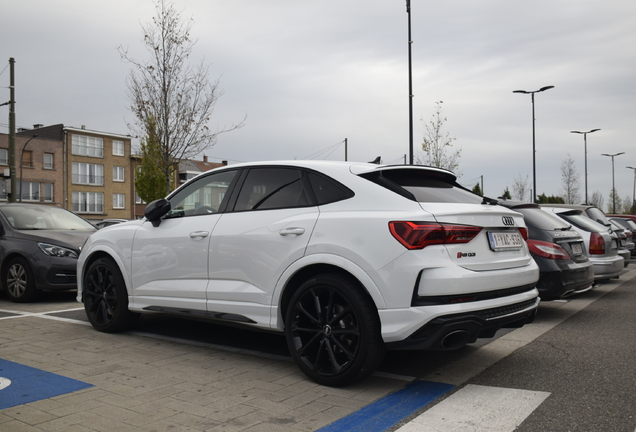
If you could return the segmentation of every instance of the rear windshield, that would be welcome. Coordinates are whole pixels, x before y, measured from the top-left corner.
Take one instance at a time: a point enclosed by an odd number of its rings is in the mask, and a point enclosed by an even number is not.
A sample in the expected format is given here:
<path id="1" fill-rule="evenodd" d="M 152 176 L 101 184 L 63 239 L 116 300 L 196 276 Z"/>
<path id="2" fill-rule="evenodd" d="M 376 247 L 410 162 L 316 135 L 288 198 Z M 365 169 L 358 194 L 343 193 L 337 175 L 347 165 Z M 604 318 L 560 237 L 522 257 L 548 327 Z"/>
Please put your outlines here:
<path id="1" fill-rule="evenodd" d="M 592 208 L 588 208 L 587 207 L 586 212 L 589 217 L 595 221 L 601 221 L 599 222 L 606 225 L 609 224 L 609 221 L 605 215 L 600 209 L 593 207 Z"/>
<path id="2" fill-rule="evenodd" d="M 459 185 L 449 176 L 442 173 L 431 173 L 420 170 L 398 169 L 400 170 L 388 170 L 363 174 L 363 177 L 377 184 L 413 200 L 420 202 L 443 203 L 481 203 L 484 198 L 465 189 Z"/>
<path id="3" fill-rule="evenodd" d="M 580 214 L 567 214 L 561 213 L 559 216 L 579 228 L 589 232 L 597 232 L 599 233 L 608 232 L 608 228 L 603 225 L 592 220 L 587 217 Z"/>
<path id="4" fill-rule="evenodd" d="M 514 211 L 523 214 L 527 224 L 541 230 L 561 230 L 570 228 L 571 225 L 557 216 L 548 213 L 536 207 L 534 208 L 513 208 Z"/>

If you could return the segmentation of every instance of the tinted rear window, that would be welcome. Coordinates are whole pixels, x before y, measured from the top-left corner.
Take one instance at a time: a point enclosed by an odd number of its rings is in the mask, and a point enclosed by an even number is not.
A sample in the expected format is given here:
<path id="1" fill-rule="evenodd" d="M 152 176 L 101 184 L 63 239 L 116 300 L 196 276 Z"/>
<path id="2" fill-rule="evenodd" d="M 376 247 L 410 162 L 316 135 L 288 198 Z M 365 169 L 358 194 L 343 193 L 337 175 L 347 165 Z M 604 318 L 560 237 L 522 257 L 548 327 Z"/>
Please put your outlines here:
<path id="1" fill-rule="evenodd" d="M 399 170 L 387 170 L 380 172 L 375 172 L 362 175 L 366 179 L 406 197 L 420 202 L 465 203 L 481 203 L 483 198 L 459 186 L 450 176 L 436 173 L 428 173 L 421 170 L 415 170 L 401 169 Z"/>
<path id="2" fill-rule="evenodd" d="M 560 217 L 574 225 L 579 228 L 589 232 L 600 232 L 598 233 L 608 232 L 608 228 L 592 220 L 587 217 L 580 214 L 560 214 Z"/>
<path id="3" fill-rule="evenodd" d="M 609 222 L 607 218 L 603 212 L 600 209 L 596 208 L 589 208 L 585 211 L 589 217 L 595 221 L 599 221 L 603 224 L 609 224 Z"/>
<path id="4" fill-rule="evenodd" d="M 541 230 L 558 230 L 570 228 L 570 224 L 557 216 L 548 213 L 538 208 L 513 208 L 514 211 L 523 214 L 527 224 Z"/>

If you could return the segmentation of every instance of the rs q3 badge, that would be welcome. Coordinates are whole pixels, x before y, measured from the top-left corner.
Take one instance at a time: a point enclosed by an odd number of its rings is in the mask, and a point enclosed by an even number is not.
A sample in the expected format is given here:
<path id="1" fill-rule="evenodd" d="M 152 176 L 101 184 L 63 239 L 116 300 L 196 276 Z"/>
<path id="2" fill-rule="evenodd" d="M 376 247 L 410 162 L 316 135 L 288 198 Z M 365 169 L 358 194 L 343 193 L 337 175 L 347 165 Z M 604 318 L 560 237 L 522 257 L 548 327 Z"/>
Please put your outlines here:
<path id="1" fill-rule="evenodd" d="M 475 257 L 476 255 L 476 253 L 472 252 L 465 253 L 461 252 L 458 252 L 457 254 L 457 258 L 471 257 Z"/>

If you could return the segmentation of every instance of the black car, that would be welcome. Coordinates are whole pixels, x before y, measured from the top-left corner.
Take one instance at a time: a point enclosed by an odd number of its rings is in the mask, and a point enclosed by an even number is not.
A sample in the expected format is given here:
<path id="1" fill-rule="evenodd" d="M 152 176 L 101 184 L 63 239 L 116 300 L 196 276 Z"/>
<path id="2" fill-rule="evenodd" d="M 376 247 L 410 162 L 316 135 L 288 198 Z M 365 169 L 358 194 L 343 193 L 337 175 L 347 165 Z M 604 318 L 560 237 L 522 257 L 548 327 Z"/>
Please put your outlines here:
<path id="1" fill-rule="evenodd" d="M 27 302 L 35 300 L 40 290 L 63 290 L 76 289 L 76 272 L 77 258 L 83 245 L 96 228 L 85 220 L 71 212 L 61 208 L 36 204 L 16 203 L 0 204 L 0 273 L 2 285 L 9 299 L 15 302 Z"/>
<path id="2" fill-rule="evenodd" d="M 558 217 L 543 211 L 538 204 L 515 201 L 501 200 L 499 204 L 524 215 L 525 222 L 528 228 L 528 237 L 527 242 L 531 253 L 540 269 L 540 277 L 537 287 L 541 300 L 551 300 L 563 298 L 586 291 L 592 288 L 594 281 L 594 273 L 593 266 L 586 254 L 583 237 L 571 228 L 571 225 Z"/>

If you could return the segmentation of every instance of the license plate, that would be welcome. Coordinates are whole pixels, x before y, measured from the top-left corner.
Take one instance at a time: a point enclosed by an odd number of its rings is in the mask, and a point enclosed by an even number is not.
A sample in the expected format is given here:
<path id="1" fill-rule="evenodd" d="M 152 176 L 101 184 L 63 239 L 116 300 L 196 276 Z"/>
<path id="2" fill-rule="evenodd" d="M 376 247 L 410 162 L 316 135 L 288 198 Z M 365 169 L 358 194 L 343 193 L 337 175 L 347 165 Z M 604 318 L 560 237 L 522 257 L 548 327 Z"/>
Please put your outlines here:
<path id="1" fill-rule="evenodd" d="M 582 255 L 583 253 L 583 248 L 581 243 L 573 243 L 571 246 L 573 254 L 576 255 Z"/>
<path id="2" fill-rule="evenodd" d="M 523 240 L 520 233 L 516 232 L 488 232 L 488 236 L 491 249 L 494 251 L 501 251 L 518 250 L 522 248 Z"/>

